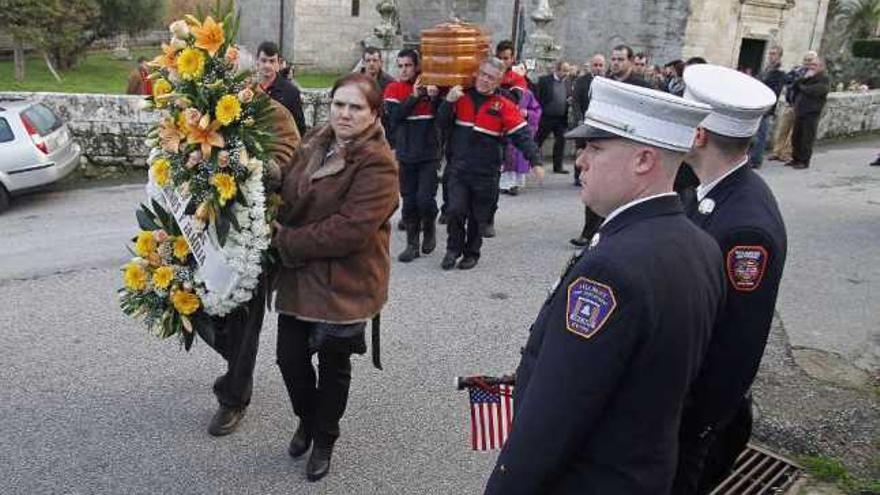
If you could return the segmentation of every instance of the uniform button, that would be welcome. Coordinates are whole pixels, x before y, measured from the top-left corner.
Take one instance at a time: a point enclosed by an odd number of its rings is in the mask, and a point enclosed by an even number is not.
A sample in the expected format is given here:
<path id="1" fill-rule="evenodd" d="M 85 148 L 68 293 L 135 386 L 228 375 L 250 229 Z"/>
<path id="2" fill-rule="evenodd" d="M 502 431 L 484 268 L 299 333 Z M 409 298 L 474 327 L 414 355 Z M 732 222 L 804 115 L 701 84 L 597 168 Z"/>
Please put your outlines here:
<path id="1" fill-rule="evenodd" d="M 506 466 L 502 464 L 499 467 L 499 471 L 502 473 L 506 473 L 507 471 Z"/>

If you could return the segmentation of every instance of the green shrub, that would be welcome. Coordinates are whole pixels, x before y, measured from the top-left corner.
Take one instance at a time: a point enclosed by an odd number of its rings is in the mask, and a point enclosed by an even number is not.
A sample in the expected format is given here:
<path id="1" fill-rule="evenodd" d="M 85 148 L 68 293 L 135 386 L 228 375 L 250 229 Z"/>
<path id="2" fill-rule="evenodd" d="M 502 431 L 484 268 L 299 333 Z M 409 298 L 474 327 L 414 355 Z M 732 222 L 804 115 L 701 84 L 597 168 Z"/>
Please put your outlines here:
<path id="1" fill-rule="evenodd" d="M 880 38 L 875 38 L 873 39 L 863 39 L 854 41 L 852 47 L 852 52 L 855 57 L 875 59 L 880 59 Z"/>

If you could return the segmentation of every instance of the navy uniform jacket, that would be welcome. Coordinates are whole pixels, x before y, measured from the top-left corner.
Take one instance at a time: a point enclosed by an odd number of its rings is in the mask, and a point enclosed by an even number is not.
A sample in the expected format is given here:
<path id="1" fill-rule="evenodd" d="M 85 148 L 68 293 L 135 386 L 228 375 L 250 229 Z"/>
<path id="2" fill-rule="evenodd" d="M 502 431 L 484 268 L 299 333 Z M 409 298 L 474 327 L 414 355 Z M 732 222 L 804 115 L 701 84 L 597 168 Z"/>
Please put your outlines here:
<path id="1" fill-rule="evenodd" d="M 694 384 L 685 408 L 683 431 L 698 434 L 708 427 L 727 422 L 750 387 L 757 372 L 769 332 L 786 255 L 787 241 L 784 223 L 772 193 L 761 177 L 747 166 L 741 166 L 711 189 L 700 207 L 696 204 L 688 205 L 688 215 L 694 223 L 712 236 L 720 246 L 724 261 L 727 294 L 724 308 L 714 329 L 709 349 L 700 374 Z"/>
<path id="2" fill-rule="evenodd" d="M 436 98 L 414 94 L 414 85 L 409 82 L 394 81 L 386 87 L 383 95 L 386 119 L 386 136 L 396 155 L 399 162 L 412 164 L 427 161 L 438 161 L 440 150 L 438 132 L 434 123 L 436 111 L 440 101 Z"/>
<path id="3" fill-rule="evenodd" d="M 543 494 L 600 494 L 655 495 L 668 493 L 675 472 L 680 414 L 687 387 L 698 372 L 725 289 L 718 244 L 687 220 L 677 196 L 667 195 L 645 201 L 624 210 L 600 228 L 598 244 L 584 251 L 565 273 L 537 316 L 517 371 L 512 430 L 488 482 L 487 495 Z"/>

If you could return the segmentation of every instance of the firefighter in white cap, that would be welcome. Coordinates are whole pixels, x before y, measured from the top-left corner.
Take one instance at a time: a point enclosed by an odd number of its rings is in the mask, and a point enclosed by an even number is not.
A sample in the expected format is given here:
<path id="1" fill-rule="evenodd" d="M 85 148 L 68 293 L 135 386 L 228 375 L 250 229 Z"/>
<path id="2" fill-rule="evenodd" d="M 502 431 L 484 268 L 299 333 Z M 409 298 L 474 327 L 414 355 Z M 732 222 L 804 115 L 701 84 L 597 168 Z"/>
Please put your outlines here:
<path id="1" fill-rule="evenodd" d="M 598 77 L 592 84 L 592 99 L 583 124 L 566 136 L 587 139 L 587 147 L 579 156 L 583 202 L 605 219 L 587 248 L 574 258 L 547 299 L 534 322 L 517 371 L 512 429 L 486 487 L 486 494 L 658 495 L 668 493 L 673 482 L 681 408 L 689 385 L 698 372 L 724 292 L 722 263 L 717 243 L 688 220 L 679 199 L 672 189 L 676 172 L 693 143 L 696 127 L 710 111 L 707 106 L 664 93 Z"/>
<path id="2" fill-rule="evenodd" d="M 751 432 L 751 402 L 749 390 L 758 369 L 770 328 L 786 255 L 786 230 L 774 196 L 760 176 L 748 166 L 748 145 L 759 128 L 761 117 L 777 102 L 774 92 L 758 80 L 728 68 L 711 65 L 693 65 L 684 72 L 686 87 L 685 99 L 710 105 L 713 111 L 698 128 L 695 145 L 687 157 L 700 181 L 694 202 L 686 207 L 691 220 L 716 240 L 722 252 L 727 294 L 723 310 L 713 330 L 708 351 L 701 372 L 692 387 L 685 405 L 680 434 L 679 466 L 673 493 L 683 495 L 708 493 L 728 474 L 736 458 L 746 445 Z"/>

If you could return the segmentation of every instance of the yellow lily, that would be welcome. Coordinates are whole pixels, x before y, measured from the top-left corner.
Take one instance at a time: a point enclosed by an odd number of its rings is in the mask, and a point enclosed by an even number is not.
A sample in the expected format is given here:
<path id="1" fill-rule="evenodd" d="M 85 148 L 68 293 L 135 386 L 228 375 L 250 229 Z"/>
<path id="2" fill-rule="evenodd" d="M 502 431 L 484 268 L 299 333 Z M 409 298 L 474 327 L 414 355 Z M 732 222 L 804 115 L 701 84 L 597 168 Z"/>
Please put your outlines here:
<path id="1" fill-rule="evenodd" d="M 209 158 L 212 147 L 223 148 L 225 145 L 225 141 L 222 135 L 218 131 L 221 125 L 219 121 L 215 121 L 208 123 L 208 115 L 202 117 L 198 125 L 189 127 L 189 132 L 187 136 L 187 144 L 200 144 L 202 155 Z"/>
<path id="2" fill-rule="evenodd" d="M 175 47 L 165 43 L 162 43 L 161 47 L 162 53 L 155 58 L 150 63 L 151 66 L 161 68 L 174 68 L 176 63 L 176 54 L 177 50 Z"/>
<path id="3" fill-rule="evenodd" d="M 223 30 L 223 23 L 218 23 L 209 15 L 204 22 L 199 25 L 192 28 L 192 33 L 195 37 L 195 46 L 206 51 L 212 56 L 216 54 L 225 41 L 225 36 Z"/>

